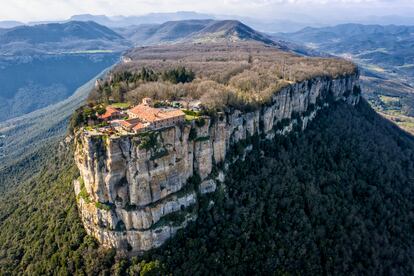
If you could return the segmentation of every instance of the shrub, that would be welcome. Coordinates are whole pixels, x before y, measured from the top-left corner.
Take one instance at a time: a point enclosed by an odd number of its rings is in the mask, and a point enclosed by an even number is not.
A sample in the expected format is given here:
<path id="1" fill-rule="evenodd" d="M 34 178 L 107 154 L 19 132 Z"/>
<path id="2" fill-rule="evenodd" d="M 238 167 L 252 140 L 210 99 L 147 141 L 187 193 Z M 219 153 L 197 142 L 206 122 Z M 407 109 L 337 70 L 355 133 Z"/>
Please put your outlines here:
<path id="1" fill-rule="evenodd" d="M 198 137 L 194 140 L 197 142 L 206 141 L 210 139 L 210 136 L 204 136 L 202 137 Z"/>
<path id="2" fill-rule="evenodd" d="M 194 174 L 190 177 L 188 178 L 187 183 L 188 188 L 192 188 L 193 189 L 197 188 L 200 183 L 201 183 L 201 179 L 200 175 L 196 172 L 194 172 Z"/>
<path id="3" fill-rule="evenodd" d="M 163 157 L 168 155 L 169 153 L 167 152 L 169 151 L 164 148 L 162 148 L 160 149 L 153 154 L 150 158 L 151 161 L 152 159 L 152 161 Z"/>
<path id="4" fill-rule="evenodd" d="M 104 114 L 106 111 L 106 109 L 104 107 L 100 106 L 96 108 L 96 112 L 100 115 Z"/>
<path id="5" fill-rule="evenodd" d="M 189 141 L 192 141 L 196 139 L 197 137 L 197 133 L 196 129 L 192 127 L 190 130 L 189 135 Z"/>
<path id="6" fill-rule="evenodd" d="M 195 124 L 199 127 L 203 127 L 205 125 L 206 121 L 204 118 L 198 118 L 195 122 Z"/>
<path id="7" fill-rule="evenodd" d="M 185 67 L 181 66 L 180 67 L 164 71 L 162 75 L 162 77 L 164 81 L 168 81 L 175 84 L 180 83 L 185 83 L 190 82 L 194 80 L 195 76 L 194 72 L 191 70 L 187 70 Z"/>
<path id="8" fill-rule="evenodd" d="M 185 113 L 184 114 L 191 116 L 196 116 L 194 117 L 200 116 L 200 112 L 195 111 L 191 110 L 183 110 L 185 109 L 181 110 Z"/>
<path id="9" fill-rule="evenodd" d="M 158 144 L 157 138 L 159 133 L 157 132 L 146 132 L 148 133 L 143 133 L 140 135 L 141 139 L 141 142 L 139 146 L 140 149 L 144 149 L 148 151 L 149 150 L 156 147 Z"/>
<path id="10" fill-rule="evenodd" d="M 111 205 L 105 203 L 97 202 L 95 204 L 96 208 L 101 209 L 106 211 L 110 211 L 111 209 Z"/>
<path id="11" fill-rule="evenodd" d="M 83 178 L 80 176 L 78 179 L 80 186 L 80 191 L 78 195 L 81 198 L 88 204 L 91 203 L 91 200 L 87 191 L 85 185 Z"/>
<path id="12" fill-rule="evenodd" d="M 152 276 L 161 275 L 165 274 L 165 270 L 163 265 L 159 262 L 161 261 L 155 260 L 157 261 L 152 261 L 148 262 L 142 261 L 140 264 L 140 271 L 139 275 L 142 276 Z"/>

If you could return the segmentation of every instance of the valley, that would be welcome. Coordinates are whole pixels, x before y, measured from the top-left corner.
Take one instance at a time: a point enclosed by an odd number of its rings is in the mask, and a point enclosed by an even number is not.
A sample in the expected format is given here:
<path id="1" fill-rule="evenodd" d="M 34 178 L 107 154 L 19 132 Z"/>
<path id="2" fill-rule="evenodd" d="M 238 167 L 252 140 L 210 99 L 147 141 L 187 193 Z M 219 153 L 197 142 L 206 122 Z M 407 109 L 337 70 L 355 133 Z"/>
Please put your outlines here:
<path id="1" fill-rule="evenodd" d="M 43 108 L 15 118 L 0 122 L 0 133 L 2 136 L 2 145 L 0 158 L 1 162 L 0 169 L 11 166 L 22 159 L 35 153 L 46 145 L 64 139 L 67 132 L 67 127 L 69 119 L 74 111 L 84 103 L 94 85 L 97 78 L 102 76 L 106 71 L 101 72 L 76 90 L 75 93 L 67 98 Z M 4 188 L 1 184 L 0 189 Z"/>
<path id="2" fill-rule="evenodd" d="M 0 93 L 0 122 L 20 116 L 48 106 L 64 100 L 71 96 L 76 89 L 91 79 L 106 68 L 111 66 L 119 60 L 120 53 L 80 53 L 78 54 L 46 54 L 31 56 L 24 56 L 0 57 L 0 82 L 3 83 Z M 14 79 L 13 83 L 9 79 Z"/>
<path id="3" fill-rule="evenodd" d="M 107 28 L 92 22 L 70 22 L 62 24 L 44 24 L 32 26 L 19 26 L 0 30 L 0 81 L 2 85 L 0 92 L 0 135 L 2 139 L 0 159 L 2 167 L 6 167 L 32 154 L 45 145 L 63 137 L 66 132 L 68 120 L 74 110 L 84 102 L 93 86 L 96 79 L 108 68 L 119 61 L 122 51 L 129 47 L 129 43 L 119 35 Z"/>
<path id="4" fill-rule="evenodd" d="M 325 52 L 354 61 L 361 67 L 362 83 L 364 96 L 378 112 L 412 134 L 413 128 L 412 121 L 414 114 L 414 69 L 413 65 L 414 54 L 412 50 L 414 39 L 412 26 L 399 26 L 391 25 L 387 26 L 352 24 L 344 24 L 336 26 L 323 28 L 308 28 L 292 33 L 281 33 L 273 35 L 276 40 L 281 39 L 305 45 L 311 49 Z M 396 106 L 387 101 L 383 101 L 384 97 L 393 97 L 399 99 L 400 105 Z"/>
<path id="5" fill-rule="evenodd" d="M 75 90 L 106 68 L 117 62 L 122 52 L 130 47 L 130 43 L 118 34 L 108 28 L 92 22 L 79 22 L 74 21 L 60 24 L 43 24 L 32 26 L 19 26 L 7 29 L 0 29 L 0 81 L 2 85 L 0 92 L 0 122 L 18 116 L 23 115 L 63 100 L 72 95 Z"/>

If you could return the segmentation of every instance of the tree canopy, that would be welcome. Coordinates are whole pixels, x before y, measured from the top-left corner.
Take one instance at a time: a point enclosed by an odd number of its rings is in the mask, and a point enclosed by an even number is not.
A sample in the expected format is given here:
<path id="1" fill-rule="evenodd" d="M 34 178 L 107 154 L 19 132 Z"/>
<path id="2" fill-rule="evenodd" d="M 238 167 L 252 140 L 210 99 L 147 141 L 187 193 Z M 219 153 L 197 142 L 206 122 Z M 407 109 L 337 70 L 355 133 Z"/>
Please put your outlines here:
<path id="1" fill-rule="evenodd" d="M 100 249 L 97 243 L 86 235 L 77 212 L 72 182 L 77 176 L 70 149 L 52 157 L 55 149 L 45 150 L 31 162 L 44 161 L 43 169 L 33 169 L 33 174 L 25 180 L 20 177 L 22 171 L 10 169 L 1 171 L 0 184 L 13 178 L 19 185 L 0 196 L 0 274 L 26 274 L 30 275 L 61 274 L 113 275 L 190 274 L 237 274 L 241 275 L 264 274 L 382 274 L 412 275 L 414 271 L 414 138 L 377 115 L 363 100 L 356 108 L 343 103 L 337 104 L 323 111 L 304 132 L 262 141 L 256 136 L 240 145 L 253 144 L 252 152 L 229 167 L 224 186 L 219 186 L 215 193 L 201 198 L 198 206 L 199 218 L 161 247 L 137 257 L 122 256 L 111 250 Z M 233 154 L 240 152 L 235 146 Z"/>

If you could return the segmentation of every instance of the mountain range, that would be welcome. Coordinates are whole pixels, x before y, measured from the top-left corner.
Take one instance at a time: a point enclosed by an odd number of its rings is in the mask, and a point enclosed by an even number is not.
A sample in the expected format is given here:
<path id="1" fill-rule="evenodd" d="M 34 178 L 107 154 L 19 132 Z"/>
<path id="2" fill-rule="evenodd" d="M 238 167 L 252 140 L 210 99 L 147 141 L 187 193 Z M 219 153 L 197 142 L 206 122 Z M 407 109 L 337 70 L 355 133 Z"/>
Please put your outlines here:
<path id="1" fill-rule="evenodd" d="M 329 53 L 333 55 L 350 56 L 362 65 L 366 63 L 371 65 L 363 67 L 363 81 L 366 95 L 372 104 L 387 108 L 382 96 L 392 96 L 403 104 L 399 108 L 403 114 L 410 115 L 414 105 L 414 95 L 409 76 L 412 71 L 410 64 L 413 54 L 408 47 L 401 45 L 412 45 L 412 27 L 402 26 L 368 26 L 356 24 L 349 24 L 326 28 L 306 28 L 298 32 L 269 35 L 259 32 L 236 20 L 224 20 L 202 19 L 196 20 L 169 21 L 161 24 L 150 24 L 111 29 L 91 21 L 72 21 L 64 23 L 54 23 L 31 26 L 22 26 L 0 30 L 1 51 L 8 56 L 0 58 L 2 74 L 0 76 L 4 85 L 0 95 L 0 120 L 6 120 L 58 102 L 68 97 L 82 84 L 115 62 L 123 50 L 135 45 L 147 45 L 177 43 L 189 43 L 235 41 L 239 40 L 258 41 L 303 55 L 320 56 Z M 400 81 L 385 72 L 378 72 L 379 67 L 395 71 L 408 78 Z M 22 66 L 27 69 L 13 82 L 6 82 L 20 71 Z M 89 15 L 74 17 L 80 20 L 92 19 Z M 191 13 L 183 13 L 178 16 L 196 16 Z M 397 90 L 390 87 L 397 86 L 402 88 Z M 392 105 L 392 110 L 399 106 Z M 74 70 L 75 67 L 83 70 Z M 382 86 L 381 90 L 375 89 Z M 203 18 L 207 15 L 199 15 Z"/>
<path id="2" fill-rule="evenodd" d="M 302 44 L 319 52 L 325 52 L 352 60 L 360 65 L 361 69 L 364 95 L 376 109 L 388 118 L 392 120 L 408 131 L 414 132 L 414 26 L 380 25 L 343 24 L 335 26 L 320 28 L 305 28 L 299 31 L 291 33 L 281 33 L 273 35 L 273 39 L 280 39 L 298 44 Z"/>
<path id="3" fill-rule="evenodd" d="M 24 23 L 17 21 L 10 20 L 8 21 L 0 21 L 0 28 L 11 28 L 19 26 L 24 25 Z"/>
<path id="4" fill-rule="evenodd" d="M 2 73 L 0 77 L 4 85 L 0 95 L 0 120 L 6 120 L 58 102 L 68 97 L 82 84 L 115 62 L 122 51 L 133 45 L 147 45 L 177 43 L 195 43 L 213 41 L 219 42 L 243 40 L 258 41 L 303 55 L 322 56 L 327 52 L 331 54 L 345 56 L 345 49 L 355 58 L 361 56 L 360 60 L 366 61 L 371 58 L 370 63 L 380 67 L 385 62 L 394 70 L 410 70 L 409 62 L 413 55 L 409 49 L 401 50 L 398 41 L 411 41 L 412 27 L 398 26 L 369 26 L 350 24 L 327 28 L 307 28 L 294 33 L 281 33 L 274 35 L 269 35 L 259 32 L 236 20 L 224 20 L 202 19 L 196 20 L 170 21 L 160 24 L 150 24 L 111 29 L 91 21 L 72 21 L 64 23 L 54 23 L 31 26 L 22 26 L 0 30 L 1 51 L 9 56 L 0 59 Z M 405 114 L 410 114 L 414 102 L 412 90 L 408 82 L 399 82 L 398 86 L 405 89 L 394 90 L 384 80 L 384 74 L 373 70 L 362 76 L 366 87 L 367 95 L 371 102 L 381 106 L 381 95 L 400 97 Z M 13 82 L 6 81 L 14 77 L 23 67 L 27 69 Z M 81 20 L 94 19 L 94 16 L 85 15 L 74 18 Z M 181 16 L 197 16 L 191 13 L 174 14 L 170 17 Z M 399 60 L 406 60 L 401 68 L 394 65 Z M 378 83 L 382 83 L 383 91 L 379 94 Z M 200 15 L 203 19 L 207 15 Z M 387 54 L 388 59 L 382 57 Z M 75 67 L 83 70 L 74 70 Z M 148 22 L 159 22 L 155 20 Z M 369 78 L 369 82 L 364 81 Z M 390 80 L 389 76 L 385 79 Z"/>
<path id="5" fill-rule="evenodd" d="M 53 23 L 30 26 L 22 26 L 6 29 L 0 29 L 0 53 L 4 55 L 27 55 L 37 53 L 49 53 L 99 51 L 122 51 L 132 46 L 132 43 L 136 45 L 147 45 L 168 43 L 189 42 L 195 43 L 207 40 L 217 42 L 237 40 L 252 40 L 275 45 L 277 44 L 267 35 L 257 31 L 237 20 L 219 20 L 206 19 L 202 20 L 192 20 L 170 21 L 160 24 L 148 24 L 111 29 L 92 21 L 72 21 L 65 23 Z"/>
<path id="6" fill-rule="evenodd" d="M 58 136 L 65 132 L 64 121 L 70 113 L 67 109 L 64 116 L 56 116 L 56 120 L 52 120 L 50 124 L 43 124 L 42 120 L 46 118 L 42 112 L 59 114 L 60 103 L 71 97 L 77 88 L 98 74 L 118 61 L 122 51 L 135 44 L 195 43 L 213 41 L 217 42 L 234 41 L 259 41 L 275 47 L 286 48 L 283 44 L 275 43 L 266 35 L 256 31 L 238 21 L 196 20 L 186 20 L 182 21 L 172 21 L 158 25 L 135 26 L 129 29 L 115 29 L 115 31 L 91 21 L 84 22 L 78 21 L 73 21 L 65 23 L 53 23 L 30 26 L 22 26 L 0 30 L 1 51 L 3 55 L 0 59 L 0 81 L 4 84 L 0 93 L 0 135 L 5 135 L 4 142 L 9 146 L 4 153 L 9 161 L 24 148 L 28 153 L 27 146 L 37 139 L 40 144 L 44 137 Z M 73 110 L 80 103 L 72 99 L 73 104 L 67 103 Z M 43 126 L 54 130 L 49 133 Z"/>
<path id="7" fill-rule="evenodd" d="M 112 28 L 127 27 L 133 25 L 160 24 L 170 21 L 175 21 L 195 19 L 202 20 L 206 19 L 225 20 L 238 20 L 249 26 L 260 31 L 272 33 L 281 32 L 293 32 L 298 31 L 306 27 L 325 27 L 339 24 L 343 24 L 351 22 L 368 25 L 372 24 L 387 25 L 391 24 L 402 25 L 414 25 L 414 17 L 393 15 L 385 16 L 371 16 L 344 20 L 338 19 L 329 19 L 322 17 L 315 17 L 293 11 L 276 14 L 273 18 L 261 18 L 245 16 L 218 14 L 208 14 L 190 11 L 180 11 L 176 12 L 172 12 L 152 13 L 134 16 L 112 16 L 88 14 L 84 14 L 74 15 L 65 20 L 49 21 L 33 21 L 25 23 L 16 21 L 0 21 L 0 28 L 6 28 L 21 25 L 34 25 L 52 23 L 63 23 L 71 21 L 93 21 L 99 24 Z"/>
<path id="8" fill-rule="evenodd" d="M 181 12 L 169 13 L 152 13 L 140 16 L 116 16 L 110 17 L 103 15 L 93 15 L 89 14 L 77 15 L 72 16 L 69 20 L 86 21 L 93 21 L 111 28 L 123 28 L 133 26 L 143 25 L 162 24 L 169 21 L 196 20 L 237 20 L 258 30 L 264 32 L 293 31 L 299 30 L 311 23 L 307 21 L 305 22 L 292 20 L 294 17 L 270 19 L 266 20 L 249 17 L 230 15 L 218 15 L 206 14 L 194 12 L 180 11 Z"/>
<path id="9" fill-rule="evenodd" d="M 375 64 L 386 69 L 392 68 L 410 76 L 414 77 L 414 54 L 412 50 L 414 45 L 414 26 L 404 26 L 390 25 L 386 26 L 376 25 L 346 24 L 336 26 L 323 28 L 306 28 L 300 31 L 292 33 L 281 33 L 274 36 L 274 38 L 279 38 L 303 44 L 315 49 L 350 58 L 365 63 Z"/>
<path id="10" fill-rule="evenodd" d="M 241 40 L 250 40 L 259 41 L 268 44 L 276 45 L 277 44 L 266 35 L 254 30 L 248 26 L 236 20 L 209 20 L 192 20 L 170 21 L 157 25 L 146 25 L 132 26 L 125 28 L 116 29 L 119 33 L 136 45 L 147 45 L 184 42 L 191 42 L 195 43 L 209 40 L 217 42 Z"/>
<path id="11" fill-rule="evenodd" d="M 119 59 L 120 53 L 130 47 L 131 43 L 117 33 L 106 27 L 93 22 L 78 22 L 74 21 L 66 23 L 55 23 L 30 26 L 20 26 L 7 29 L 0 29 L 0 79 L 2 86 L 0 93 L 0 122 L 17 116 L 22 115 L 58 102 L 67 98 L 79 87 Z"/>
<path id="12" fill-rule="evenodd" d="M 110 17 L 103 15 L 93 15 L 89 14 L 75 15 L 68 20 L 73 21 L 93 21 L 105 26 L 113 28 L 118 27 L 124 27 L 133 25 L 160 24 L 170 21 L 193 20 L 198 20 L 213 19 L 215 16 L 195 12 L 179 11 L 181 12 L 163 13 L 151 13 L 146 15 L 138 16 L 118 16 Z"/>
<path id="13" fill-rule="evenodd" d="M 347 54 L 357 59 L 363 60 L 380 65 L 382 64 L 395 67 L 410 67 L 414 62 L 414 55 L 412 49 L 414 45 L 414 26 L 402 26 L 390 25 L 386 26 L 376 25 L 346 24 L 336 26 L 323 28 L 306 28 L 300 31 L 292 33 L 284 33 L 276 35 L 277 37 L 293 41 L 299 43 L 305 43 L 310 47 L 336 54 L 346 55 Z"/>
<path id="14" fill-rule="evenodd" d="M 89 22 L 72 21 L 67 23 L 58 23 L 44 24 L 32 26 L 20 26 L 8 29 L 0 29 L 0 53 L 3 55 L 23 55 L 43 53 L 54 53 L 82 51 L 94 51 L 98 50 L 121 51 L 126 49 L 130 46 L 127 40 L 112 30 L 106 27 L 91 21 Z"/>

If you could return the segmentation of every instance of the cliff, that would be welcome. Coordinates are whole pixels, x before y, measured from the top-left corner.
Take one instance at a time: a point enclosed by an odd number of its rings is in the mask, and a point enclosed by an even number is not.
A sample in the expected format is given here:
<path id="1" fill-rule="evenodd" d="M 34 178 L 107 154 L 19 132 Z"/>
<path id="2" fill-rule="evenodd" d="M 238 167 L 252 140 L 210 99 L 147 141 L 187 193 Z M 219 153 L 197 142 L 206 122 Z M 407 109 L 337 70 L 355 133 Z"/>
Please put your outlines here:
<path id="1" fill-rule="evenodd" d="M 76 145 L 75 160 L 80 172 L 80 178 L 74 181 L 80 214 L 87 232 L 97 238 L 102 245 L 135 252 L 145 251 L 159 246 L 190 222 L 197 219 L 197 203 L 199 197 L 216 190 L 224 180 L 226 166 L 220 166 L 238 157 L 230 150 L 241 141 L 247 141 L 251 138 L 271 139 L 277 134 L 285 134 L 295 129 L 305 129 L 309 121 L 315 117 L 320 109 L 328 107 L 332 101 L 345 101 L 353 106 L 359 101 L 360 95 L 358 75 L 354 74 L 334 79 L 322 77 L 290 85 L 274 95 L 271 103 L 253 112 L 246 113 L 236 110 L 218 115 L 216 119 L 207 117 L 200 121 L 183 124 L 153 132 L 133 135 L 113 135 L 109 136 L 80 129 L 76 133 L 75 141 Z M 241 154 L 249 150 L 248 142 L 246 145 Z"/>

